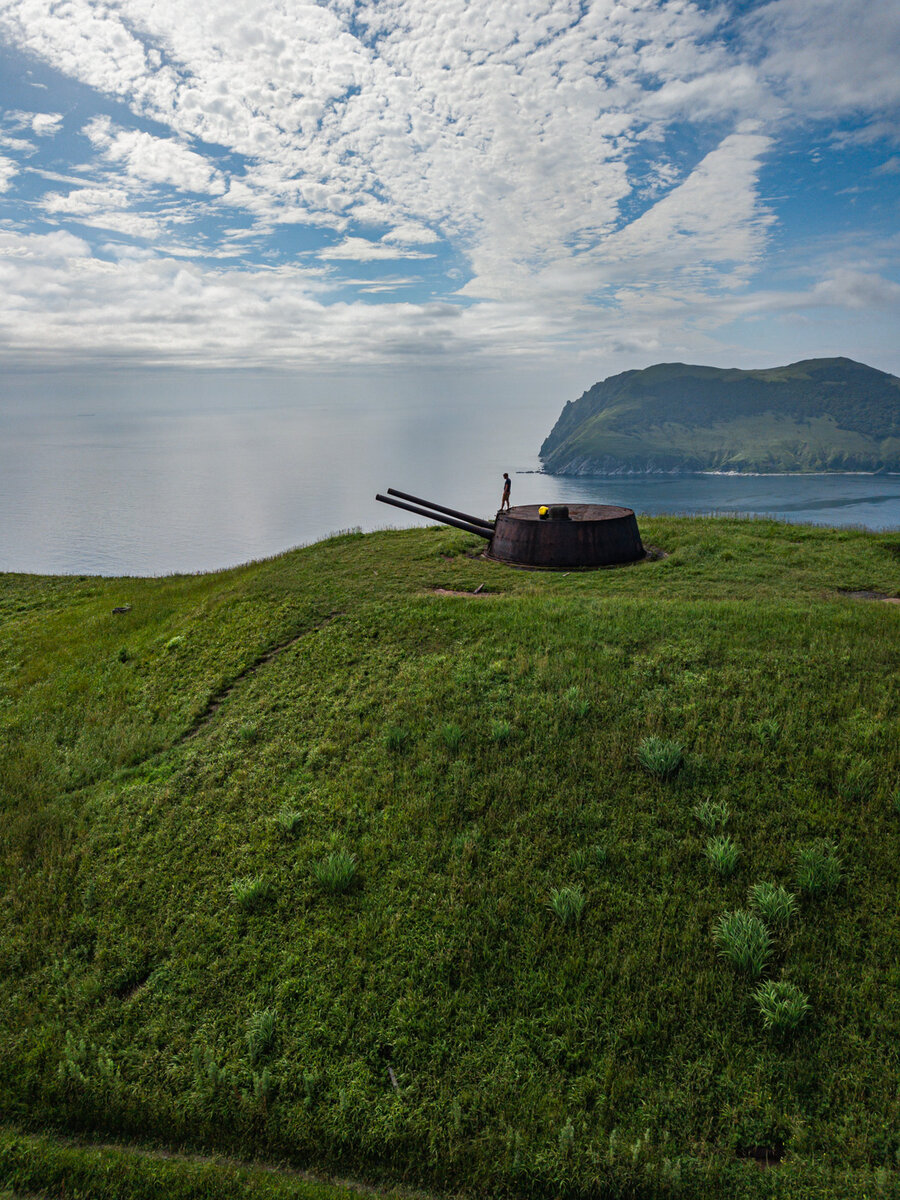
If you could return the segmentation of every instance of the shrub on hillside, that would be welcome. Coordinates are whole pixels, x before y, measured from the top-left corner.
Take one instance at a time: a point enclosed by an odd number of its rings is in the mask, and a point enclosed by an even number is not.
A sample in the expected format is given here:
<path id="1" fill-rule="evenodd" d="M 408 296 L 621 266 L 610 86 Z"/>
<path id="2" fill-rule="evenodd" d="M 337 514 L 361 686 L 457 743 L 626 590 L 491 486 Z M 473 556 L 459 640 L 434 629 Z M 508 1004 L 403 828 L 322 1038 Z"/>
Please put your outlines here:
<path id="1" fill-rule="evenodd" d="M 261 907 L 269 898 L 272 890 L 269 882 L 263 875 L 243 877 L 234 880 L 231 885 L 231 894 L 232 902 L 240 909 L 244 911 L 254 911 Z"/>
<path id="2" fill-rule="evenodd" d="M 719 835 L 708 839 L 706 844 L 705 851 L 706 856 L 714 870 L 724 877 L 730 876 L 734 871 L 739 854 L 738 846 L 729 835 Z"/>
<path id="3" fill-rule="evenodd" d="M 580 920 L 586 903 L 586 899 L 580 885 L 572 885 L 553 890 L 547 902 L 547 906 L 557 917 L 563 925 L 570 926 L 576 925 Z"/>
<path id="4" fill-rule="evenodd" d="M 730 816 L 730 807 L 723 801 L 715 801 L 708 799 L 693 807 L 692 813 L 695 817 L 707 831 L 712 832 L 719 826 L 725 826 Z"/>
<path id="5" fill-rule="evenodd" d="M 313 877 L 324 891 L 334 894 L 341 894 L 347 892 L 356 880 L 356 860 L 354 855 L 342 850 L 333 852 L 317 863 L 312 864 L 310 869 Z"/>
<path id="6" fill-rule="evenodd" d="M 803 849 L 797 855 L 796 881 L 798 889 L 803 893 L 810 895 L 833 891 L 839 885 L 842 875 L 842 867 L 834 843 L 829 840 L 824 840 L 818 843 Z"/>
<path id="7" fill-rule="evenodd" d="M 751 903 L 757 910 L 763 919 L 774 925 L 785 926 L 798 909 L 795 895 L 787 891 L 783 886 L 768 882 L 761 882 L 752 886 L 750 890 Z"/>
<path id="8" fill-rule="evenodd" d="M 649 773 L 657 778 L 664 780 L 672 777 L 682 768 L 684 761 L 684 751 L 682 746 L 677 742 L 652 735 L 643 739 L 639 746 L 637 754 L 639 763 Z"/>
<path id="9" fill-rule="evenodd" d="M 298 811 L 285 809 L 279 812 L 274 819 L 277 829 L 284 835 L 288 837 L 296 837 L 300 832 L 302 828 L 304 818 L 304 814 Z"/>
<path id="10" fill-rule="evenodd" d="M 806 995 L 793 983 L 767 980 L 753 993 L 766 1027 L 775 1031 L 793 1030 L 811 1009 Z"/>
<path id="11" fill-rule="evenodd" d="M 248 1020 L 246 1039 L 250 1062 L 255 1065 L 271 1051 L 274 1043 L 276 1020 L 276 1013 L 273 1009 L 256 1010 Z"/>
<path id="12" fill-rule="evenodd" d="M 744 910 L 737 910 L 723 914 L 714 929 L 714 938 L 719 948 L 720 955 L 730 961 L 734 966 L 755 976 L 760 975 L 771 953 L 771 938 L 766 927 L 758 917 Z"/>

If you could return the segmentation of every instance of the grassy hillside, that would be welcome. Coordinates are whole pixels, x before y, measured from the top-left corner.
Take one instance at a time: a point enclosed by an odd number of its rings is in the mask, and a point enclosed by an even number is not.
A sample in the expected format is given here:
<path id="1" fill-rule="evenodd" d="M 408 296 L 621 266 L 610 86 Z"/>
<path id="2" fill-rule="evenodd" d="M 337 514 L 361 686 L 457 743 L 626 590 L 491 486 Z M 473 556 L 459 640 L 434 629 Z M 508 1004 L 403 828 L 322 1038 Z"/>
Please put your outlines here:
<path id="1" fill-rule="evenodd" d="M 900 1195 L 900 1032 L 897 892 L 900 839 L 899 606 L 847 593 L 900 594 L 899 535 L 791 527 L 763 521 L 643 518 L 643 538 L 667 557 L 614 570 L 560 575 L 519 571 L 472 556 L 477 540 L 444 529 L 348 536 L 223 574 L 154 580 L 0 576 L 0 1029 L 1 1186 L 122 1200 L 152 1194 L 149 1178 L 170 1196 L 306 1196 L 282 1172 L 262 1173 L 60 1148 L 47 1132 L 175 1147 L 471 1196 L 812 1197 Z M 771 944 L 758 973 L 731 965 L 715 930 L 735 910 Z M 794 1028 L 767 1028 L 756 992 L 765 981 L 793 985 L 810 1006 Z M 786 923 L 752 887 L 768 881 L 795 898 Z"/>
<path id="2" fill-rule="evenodd" d="M 762 472 L 807 471 L 900 471 L 900 379 L 845 358 L 806 360 L 786 367 L 755 371 L 726 370 L 681 364 L 658 364 L 644 370 L 626 372 L 596 384 L 577 401 L 567 404 L 540 451 L 547 472 L 566 475 L 718 470 Z"/>

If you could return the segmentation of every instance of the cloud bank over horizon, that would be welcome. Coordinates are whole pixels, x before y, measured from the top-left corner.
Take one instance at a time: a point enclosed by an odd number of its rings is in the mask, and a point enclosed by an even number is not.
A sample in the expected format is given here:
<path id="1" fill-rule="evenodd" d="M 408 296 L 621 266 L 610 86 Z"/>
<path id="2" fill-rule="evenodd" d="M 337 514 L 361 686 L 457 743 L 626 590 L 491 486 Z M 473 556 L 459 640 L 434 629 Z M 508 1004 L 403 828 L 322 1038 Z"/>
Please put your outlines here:
<path id="1" fill-rule="evenodd" d="M 0 354 L 7 363 L 299 367 L 410 362 L 525 364 L 558 359 L 755 361 L 853 351 L 888 369 L 900 369 L 892 338 L 900 308 L 900 156 L 900 10 L 892 0 L 872 0 L 861 10 L 835 0 L 775 0 L 755 6 L 669 0 L 514 0 L 501 7 L 455 0 L 331 0 L 287 6 L 271 1 L 197 0 L 188 10 L 175 0 L 0 0 L 4 101 L 0 132 Z"/>

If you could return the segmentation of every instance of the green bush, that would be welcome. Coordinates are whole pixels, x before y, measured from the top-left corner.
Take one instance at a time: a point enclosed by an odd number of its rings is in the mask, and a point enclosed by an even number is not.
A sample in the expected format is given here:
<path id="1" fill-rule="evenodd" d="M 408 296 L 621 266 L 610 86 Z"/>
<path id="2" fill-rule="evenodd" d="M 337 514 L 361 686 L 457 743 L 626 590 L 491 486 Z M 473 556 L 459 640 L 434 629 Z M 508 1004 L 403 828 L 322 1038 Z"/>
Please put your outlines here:
<path id="1" fill-rule="evenodd" d="M 795 895 L 787 891 L 783 886 L 768 882 L 759 882 L 750 888 L 750 900 L 763 919 L 774 925 L 786 926 L 797 910 L 797 903 Z"/>
<path id="2" fill-rule="evenodd" d="M 231 895 L 233 903 L 243 911 L 254 911 L 260 908 L 271 896 L 272 890 L 270 883 L 263 875 L 237 878 L 231 884 Z"/>
<path id="3" fill-rule="evenodd" d="M 724 826 L 730 817 L 730 807 L 723 801 L 715 801 L 708 799 L 693 807 L 692 812 L 695 817 L 707 831 L 712 832 L 719 826 Z"/>
<path id="4" fill-rule="evenodd" d="M 794 984 L 787 982 L 777 982 L 768 979 L 758 987 L 753 995 L 759 1007 L 766 1028 L 778 1031 L 794 1029 L 807 1013 L 811 1011 L 807 996 Z"/>
<path id="5" fill-rule="evenodd" d="M 873 764 L 867 759 L 856 759 L 848 768 L 838 783 L 838 793 L 846 802 L 857 803 L 863 802 L 871 798 L 875 788 L 875 770 Z"/>
<path id="6" fill-rule="evenodd" d="M 442 738 L 448 750 L 455 752 L 460 746 L 463 736 L 463 732 L 460 726 L 452 724 L 445 724 L 442 728 Z"/>
<path id="7" fill-rule="evenodd" d="M 386 729 L 384 733 L 384 743 L 387 749 L 393 753 L 401 753 L 406 747 L 409 737 L 408 731 L 401 727 L 392 726 Z"/>
<path id="8" fill-rule="evenodd" d="M 796 875 L 797 888 L 804 894 L 811 895 L 832 891 L 839 885 L 842 875 L 842 867 L 834 843 L 829 840 L 824 840 L 818 843 L 803 849 L 797 854 Z"/>
<path id="9" fill-rule="evenodd" d="M 760 975 L 771 953 L 771 938 L 766 927 L 758 917 L 744 910 L 737 910 L 723 914 L 714 928 L 714 938 L 719 948 L 720 955 L 730 961 L 734 966 L 755 976 Z"/>
<path id="10" fill-rule="evenodd" d="M 334 894 L 346 893 L 356 881 L 356 858 L 346 851 L 341 850 L 333 852 L 320 861 L 311 865 L 311 874 L 324 891 Z"/>
<path id="11" fill-rule="evenodd" d="M 739 855 L 738 847 L 731 837 L 727 835 L 718 835 L 707 840 L 705 851 L 706 856 L 713 868 L 724 877 L 730 876 L 734 871 Z"/>
<path id="12" fill-rule="evenodd" d="M 276 1012 L 271 1009 L 256 1010 L 248 1020 L 246 1039 L 250 1062 L 255 1065 L 271 1051 L 274 1043 L 276 1022 Z"/>
<path id="13" fill-rule="evenodd" d="M 301 831 L 304 820 L 304 814 L 295 810 L 281 810 L 274 818 L 275 824 L 278 830 L 287 837 L 295 838 Z"/>
<path id="14" fill-rule="evenodd" d="M 586 902 L 582 888 L 578 885 L 570 885 L 552 891 L 546 905 L 557 917 L 563 925 L 570 926 L 576 925 L 580 921 Z"/>
<path id="15" fill-rule="evenodd" d="M 680 770 L 684 762 L 684 751 L 682 746 L 677 742 L 653 735 L 643 739 L 639 746 L 637 754 L 639 763 L 648 773 L 662 780 L 671 778 Z"/>

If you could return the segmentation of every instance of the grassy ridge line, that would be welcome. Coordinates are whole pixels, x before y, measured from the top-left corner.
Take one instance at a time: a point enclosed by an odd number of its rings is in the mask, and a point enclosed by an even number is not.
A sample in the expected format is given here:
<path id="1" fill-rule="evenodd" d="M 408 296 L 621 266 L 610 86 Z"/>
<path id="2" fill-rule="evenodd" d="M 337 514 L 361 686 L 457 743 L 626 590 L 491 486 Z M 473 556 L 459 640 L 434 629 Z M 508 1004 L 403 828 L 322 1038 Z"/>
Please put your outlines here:
<path id="1" fill-rule="evenodd" d="M 184 1200 L 361 1200 L 427 1200 L 423 1193 L 375 1189 L 362 1184 L 315 1180 L 283 1167 L 230 1161 L 128 1146 L 84 1144 L 50 1135 L 0 1129 L 0 1184 L 12 1189 L 17 1200 L 23 1196 L 24 1190 L 55 1200 Z"/>
<path id="2" fill-rule="evenodd" d="M 894 1186 L 896 1052 L 888 998 L 894 985 L 896 821 L 888 805 L 896 764 L 896 610 L 838 597 L 836 588 L 897 590 L 897 536 L 795 529 L 765 521 L 642 521 L 645 538 L 670 552 L 664 561 L 582 576 L 535 575 L 464 557 L 470 539 L 439 531 L 343 539 L 221 577 L 176 581 L 95 581 L 43 616 L 34 601 L 43 581 L 0 580 L 11 608 L 30 589 L 29 605 L 0 631 L 29 668 L 4 676 L 0 722 L 16 733 L 13 753 L 0 737 L 1 778 L 16 784 L 20 751 L 34 740 L 50 750 L 27 790 L 10 790 L 0 841 L 0 948 L 9 986 L 0 996 L 0 1019 L 10 1035 L 0 1088 L 9 1118 L 226 1149 L 232 1153 L 470 1186 L 473 1194 L 546 1195 L 607 1195 L 854 1195 Z M 717 961 L 709 930 L 766 873 L 791 886 L 796 848 L 822 833 L 838 839 L 851 879 L 838 896 L 807 902 L 776 960 L 814 998 L 814 1018 L 783 1048 L 763 1036 L 745 985 Z M 741 858 L 728 881 L 710 872 L 692 807 L 709 792 L 730 803 Z M 152 735 L 172 737 L 154 761 L 127 768 L 104 752 L 133 707 L 183 714 Z M 235 678 L 287 633 L 338 608 L 344 614 L 245 676 L 194 739 L 183 742 L 207 680 Z M 691 750 L 689 770 L 665 786 L 646 779 L 634 757 L 645 732 L 679 736 Z M 356 854 L 360 885 L 345 897 L 324 897 L 309 869 L 336 846 Z M 576 873 L 589 898 L 580 928 L 560 931 L 546 911 L 546 895 Z M 256 1064 L 245 1046 L 249 1019 L 271 1008 L 279 1017 L 271 1056 Z M 244 914 L 228 902 L 231 880 L 260 873 L 272 889 L 262 909 Z M 785 1142 L 790 1160 L 768 1175 L 732 1160 L 736 1148 Z M 99 757 L 97 778 L 83 793 L 62 795 L 70 754 Z M 864 757 L 874 773 L 862 793 L 842 797 L 843 773 Z M 433 586 L 470 591 L 482 583 L 493 595 L 472 601 L 432 596 Z M 298 831 L 287 839 L 273 819 L 283 807 L 298 811 Z M 108 613 L 120 599 L 137 600 L 126 624 Z M 96 730 L 68 717 L 79 707 L 94 715 Z M 602 867 L 589 854 L 601 839 L 610 851 Z"/>

